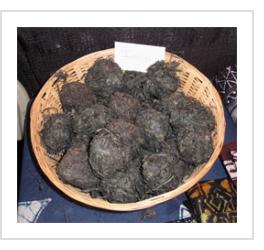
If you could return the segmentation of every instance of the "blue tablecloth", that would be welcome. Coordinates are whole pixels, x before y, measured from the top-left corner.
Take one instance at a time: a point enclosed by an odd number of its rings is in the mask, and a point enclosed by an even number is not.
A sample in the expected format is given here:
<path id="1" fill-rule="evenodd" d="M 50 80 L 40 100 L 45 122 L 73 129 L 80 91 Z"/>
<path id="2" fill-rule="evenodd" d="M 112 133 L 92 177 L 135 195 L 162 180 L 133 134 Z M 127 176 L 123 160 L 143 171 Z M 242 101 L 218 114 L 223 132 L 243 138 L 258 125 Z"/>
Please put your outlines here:
<path id="1" fill-rule="evenodd" d="M 18 221 L 23 222 L 81 222 L 167 222 L 177 220 L 182 217 L 184 206 L 182 205 L 186 198 L 185 194 L 181 195 L 176 198 L 153 207 L 154 214 L 151 216 L 146 216 L 147 214 L 144 210 L 132 212 L 111 212 L 83 205 L 67 197 L 54 186 L 44 175 L 41 171 L 35 159 L 31 149 L 28 129 L 29 118 L 27 114 L 26 124 L 21 172 L 20 186 L 19 191 L 19 210 L 22 214 Z M 223 166 L 220 160 L 217 160 L 211 170 L 203 179 L 204 180 L 225 178 L 227 175 Z M 226 128 L 225 143 L 236 139 L 236 127 L 227 111 L 225 109 L 225 114 L 227 127 Z M 22 217 L 26 214 L 26 218 Z"/>

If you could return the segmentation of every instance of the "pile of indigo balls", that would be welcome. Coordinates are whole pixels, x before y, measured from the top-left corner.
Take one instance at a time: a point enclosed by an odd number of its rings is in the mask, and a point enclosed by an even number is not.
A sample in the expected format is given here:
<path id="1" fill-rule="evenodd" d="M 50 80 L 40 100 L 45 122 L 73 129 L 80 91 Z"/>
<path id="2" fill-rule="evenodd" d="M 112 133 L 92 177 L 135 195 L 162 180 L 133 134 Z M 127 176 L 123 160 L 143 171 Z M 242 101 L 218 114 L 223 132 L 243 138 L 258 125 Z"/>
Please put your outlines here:
<path id="1" fill-rule="evenodd" d="M 66 82 L 59 93 L 60 101 L 63 109 L 63 113 L 48 115 L 44 117 L 44 124 L 40 134 L 42 144 L 49 155 L 63 155 L 56 167 L 57 174 L 63 182 L 78 188 L 94 197 L 102 198 L 114 203 L 127 203 L 140 201 L 175 189 L 190 175 L 197 166 L 208 161 L 213 151 L 213 144 L 212 135 L 216 125 L 214 116 L 209 109 L 193 98 L 185 96 L 180 90 L 180 81 L 177 76 L 178 63 L 159 61 L 148 68 L 146 73 L 131 71 L 122 71 L 118 64 L 109 59 L 98 59 L 85 76 L 85 84 L 78 82 Z"/>

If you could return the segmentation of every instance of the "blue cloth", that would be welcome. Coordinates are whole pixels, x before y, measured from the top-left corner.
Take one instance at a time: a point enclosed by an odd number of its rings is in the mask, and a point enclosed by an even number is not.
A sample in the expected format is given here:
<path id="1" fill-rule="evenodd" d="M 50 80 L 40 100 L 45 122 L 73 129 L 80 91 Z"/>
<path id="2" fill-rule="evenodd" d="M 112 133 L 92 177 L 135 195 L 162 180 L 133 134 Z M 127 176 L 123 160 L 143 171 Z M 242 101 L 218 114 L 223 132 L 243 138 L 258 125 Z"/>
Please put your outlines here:
<path id="1" fill-rule="evenodd" d="M 37 222 L 43 223 L 44 222 L 124 222 L 165 222 L 178 220 L 180 216 L 180 207 L 186 199 L 185 193 L 171 200 L 155 206 L 152 208 L 156 211 L 154 216 L 145 216 L 145 210 L 143 210 L 132 212 L 112 212 L 83 205 L 69 198 L 56 188 L 45 176 L 41 171 L 34 157 L 30 144 L 28 122 L 30 117 L 26 117 L 26 124 L 22 162 L 19 195 L 19 202 L 39 200 L 50 198 L 51 200 L 39 215 Z M 216 162 L 210 171 L 203 179 L 204 180 L 225 178 L 227 175 L 223 166 L 219 159 Z M 228 112 L 225 109 L 225 116 L 227 125 L 225 139 L 225 143 L 230 141 L 236 139 L 236 128 Z"/>

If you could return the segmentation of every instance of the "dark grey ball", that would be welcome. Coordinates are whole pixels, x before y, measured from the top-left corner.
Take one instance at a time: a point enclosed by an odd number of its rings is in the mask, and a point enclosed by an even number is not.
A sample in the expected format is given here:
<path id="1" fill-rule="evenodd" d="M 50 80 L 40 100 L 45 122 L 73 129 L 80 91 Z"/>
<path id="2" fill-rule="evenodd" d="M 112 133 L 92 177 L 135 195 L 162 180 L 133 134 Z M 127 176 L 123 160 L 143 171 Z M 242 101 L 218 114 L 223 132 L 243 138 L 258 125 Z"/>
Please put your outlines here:
<path id="1" fill-rule="evenodd" d="M 136 119 L 136 125 L 143 128 L 148 136 L 156 138 L 158 141 L 162 141 L 166 138 L 169 128 L 169 121 L 168 116 L 165 115 L 153 109 L 149 108 L 150 109 L 144 109 L 139 112 Z"/>
<path id="2" fill-rule="evenodd" d="M 111 97 L 110 104 L 109 102 L 109 107 L 113 110 L 118 117 L 128 121 L 134 122 L 137 113 L 140 107 L 140 103 L 137 99 L 130 95 L 122 92 L 115 92 Z"/>
<path id="3" fill-rule="evenodd" d="M 74 117 L 73 125 L 74 133 L 75 133 L 78 140 L 83 140 L 81 141 L 87 142 L 90 140 L 97 130 L 105 127 L 114 117 L 113 111 L 110 109 L 104 106 L 104 105 L 97 104 L 83 110 L 80 114 L 76 114 Z"/>
<path id="4" fill-rule="evenodd" d="M 135 181 L 133 180 L 133 176 L 128 174 L 125 172 L 119 171 L 112 175 L 111 178 L 107 178 L 103 179 L 102 184 L 102 185 L 104 196 L 108 201 L 118 203 L 126 203 L 135 202 L 139 200 L 140 198 L 136 188 Z"/>
<path id="5" fill-rule="evenodd" d="M 100 59 L 95 62 L 95 63 L 88 71 L 88 72 L 85 78 L 85 82 L 88 87 L 96 94 L 96 96 L 104 102 L 109 99 L 110 96 L 116 91 L 122 89 L 123 85 L 122 83 L 123 73 L 121 69 L 118 64 L 115 63 L 111 60 L 104 59 Z"/>
<path id="6" fill-rule="evenodd" d="M 200 128 L 194 127 L 188 126 L 190 127 L 182 128 L 180 129 L 177 134 L 177 141 L 179 153 L 181 157 L 185 162 L 196 165 L 204 163 L 208 161 L 210 157 L 214 150 L 212 137 L 210 132 Z"/>
<path id="7" fill-rule="evenodd" d="M 87 108 L 91 106 L 96 103 L 96 98 L 94 94 L 92 92 L 85 84 L 77 82 L 74 82 L 70 83 L 64 84 L 59 94 L 60 99 L 64 112 L 70 112 L 74 111 L 76 112 L 80 112 L 86 108 Z"/>
<path id="8" fill-rule="evenodd" d="M 72 121 L 70 116 L 65 114 L 54 114 L 48 116 L 44 118 L 44 123 L 43 128 L 40 133 L 42 143 L 45 148 L 49 154 L 57 154 L 69 148 L 70 147 L 73 136 L 72 125 Z"/>
<path id="9" fill-rule="evenodd" d="M 117 171 L 119 171 L 127 168 L 128 164 L 133 158 L 133 151 L 130 146 L 122 143 L 119 138 L 112 133 L 107 131 L 103 130 L 96 134 L 90 143 L 89 156 L 89 161 L 91 165 L 93 170 L 102 178 L 108 177 L 113 175 Z"/>
<path id="10" fill-rule="evenodd" d="M 92 191 L 97 189 L 99 184 L 99 180 L 93 173 L 88 160 L 87 148 L 88 147 L 84 144 L 79 143 L 74 145 L 68 150 L 59 163 L 57 169 L 58 176 L 66 183 L 70 184 L 81 189 L 88 191 Z"/>
<path id="11" fill-rule="evenodd" d="M 176 188 L 179 183 L 178 177 L 174 174 L 173 168 L 173 164 L 174 164 L 175 159 L 172 155 L 161 153 L 163 154 L 156 154 L 148 155 L 143 159 L 142 170 L 142 174 L 145 182 L 155 194 L 161 193 L 172 190 L 172 189 Z"/>

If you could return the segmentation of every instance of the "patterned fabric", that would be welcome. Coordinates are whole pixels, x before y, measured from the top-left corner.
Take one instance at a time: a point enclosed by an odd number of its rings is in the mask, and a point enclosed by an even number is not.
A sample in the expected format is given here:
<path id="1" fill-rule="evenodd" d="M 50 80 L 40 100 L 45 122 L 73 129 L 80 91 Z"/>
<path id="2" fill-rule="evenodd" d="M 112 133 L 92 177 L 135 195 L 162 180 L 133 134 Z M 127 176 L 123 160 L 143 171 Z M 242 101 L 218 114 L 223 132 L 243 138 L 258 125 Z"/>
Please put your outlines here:
<path id="1" fill-rule="evenodd" d="M 180 205 L 179 212 L 179 219 L 171 221 L 168 221 L 168 223 L 192 223 L 196 222 L 192 217 L 192 216 L 188 207 L 186 206 L 185 205 L 183 201 L 183 204 Z"/>
<path id="2" fill-rule="evenodd" d="M 226 106 L 232 117 L 235 122 L 237 121 L 237 69 L 236 65 L 234 66 L 230 66 L 226 67 L 226 69 L 219 74 L 215 76 L 213 80 L 218 88 L 221 95 Z"/>
<path id="3" fill-rule="evenodd" d="M 225 179 L 220 180 L 210 181 L 199 183 L 189 190 L 186 193 L 189 198 L 190 202 L 190 207 L 192 207 L 192 212 L 195 219 L 199 222 L 204 222 L 233 223 L 237 222 L 237 194 L 236 189 L 231 180 Z"/>
<path id="4" fill-rule="evenodd" d="M 226 169 L 230 177 L 233 181 L 236 181 L 237 179 L 237 142 L 235 141 L 233 141 L 223 146 L 222 151 L 221 149 L 220 157 L 222 161 L 222 162 Z"/>
<path id="5" fill-rule="evenodd" d="M 179 210 L 179 220 L 183 220 L 187 219 L 185 220 L 191 219 L 191 214 L 188 208 L 183 204 L 181 204 Z"/>
<path id="6" fill-rule="evenodd" d="M 51 198 L 46 198 L 48 199 L 41 200 L 29 201 L 23 202 L 19 202 L 18 205 L 18 214 L 17 221 L 20 223 L 36 223 L 41 213 L 48 205 L 52 200 Z"/>

